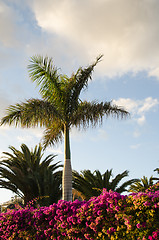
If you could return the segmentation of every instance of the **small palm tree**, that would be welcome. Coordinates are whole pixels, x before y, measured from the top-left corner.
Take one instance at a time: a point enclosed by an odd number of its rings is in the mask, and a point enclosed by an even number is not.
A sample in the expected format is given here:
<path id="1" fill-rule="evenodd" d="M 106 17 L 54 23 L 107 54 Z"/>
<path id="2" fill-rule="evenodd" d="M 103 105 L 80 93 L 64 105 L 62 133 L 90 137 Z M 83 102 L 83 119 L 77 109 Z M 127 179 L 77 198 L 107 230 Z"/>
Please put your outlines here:
<path id="1" fill-rule="evenodd" d="M 140 179 L 142 180 L 137 180 L 135 183 L 131 184 L 131 185 L 128 191 L 130 192 L 134 192 L 136 193 L 141 192 L 145 192 L 149 187 L 153 186 L 154 182 L 153 184 L 153 176 L 152 176 L 148 179 L 147 177 L 143 176 L 144 177 Z"/>
<path id="2" fill-rule="evenodd" d="M 60 162 L 52 163 L 54 159 L 55 155 L 49 155 L 42 161 L 43 154 L 41 145 L 37 146 L 31 152 L 25 144 L 21 144 L 21 152 L 12 146 L 8 148 L 14 153 L 4 152 L 3 153 L 5 156 L 2 157 L 2 161 L 0 161 L 0 187 L 8 189 L 15 193 L 17 195 L 24 199 L 24 204 L 37 197 L 42 198 L 40 202 L 45 205 L 49 205 L 54 202 L 57 202 L 61 198 L 61 194 L 62 172 L 58 169 L 63 166 L 58 164 Z"/>
<path id="3" fill-rule="evenodd" d="M 29 66 L 30 78 L 39 85 L 42 99 L 31 99 L 25 102 L 11 106 L 7 110 L 7 115 L 2 119 L 1 124 L 15 124 L 15 126 L 28 127 L 34 127 L 36 126 L 45 127 L 45 129 L 43 141 L 44 147 L 54 144 L 62 140 L 64 135 L 64 144 L 65 148 L 64 153 L 64 165 L 62 185 L 62 198 L 67 201 L 72 201 L 72 171 L 71 164 L 70 141 L 70 129 L 74 126 L 80 128 L 86 128 L 90 126 L 96 126 L 100 123 L 102 123 L 104 117 L 112 116 L 113 117 L 122 118 L 128 116 L 128 112 L 122 108 L 112 104 L 111 102 L 92 102 L 82 101 L 80 98 L 81 91 L 88 86 L 88 80 L 91 79 L 92 73 L 97 63 L 101 60 L 102 56 L 99 56 L 94 63 L 85 68 L 79 68 L 76 73 L 73 73 L 71 77 L 65 75 L 59 74 L 57 69 L 53 64 L 52 59 L 36 56 L 31 58 L 31 63 Z"/>
<path id="4" fill-rule="evenodd" d="M 83 199 L 87 200 L 91 198 L 93 196 L 99 196 L 104 187 L 105 188 L 109 191 L 110 189 L 117 192 L 121 193 L 127 191 L 127 186 L 128 186 L 137 180 L 135 179 L 129 180 L 118 186 L 121 181 L 125 177 L 127 177 L 129 172 L 127 170 L 120 174 L 119 174 L 114 178 L 112 178 L 112 169 L 109 171 L 108 169 L 103 175 L 99 170 L 95 170 L 93 173 L 89 170 L 80 171 L 82 172 L 78 173 L 77 171 L 73 171 L 73 188 L 80 193 L 83 198 Z"/>

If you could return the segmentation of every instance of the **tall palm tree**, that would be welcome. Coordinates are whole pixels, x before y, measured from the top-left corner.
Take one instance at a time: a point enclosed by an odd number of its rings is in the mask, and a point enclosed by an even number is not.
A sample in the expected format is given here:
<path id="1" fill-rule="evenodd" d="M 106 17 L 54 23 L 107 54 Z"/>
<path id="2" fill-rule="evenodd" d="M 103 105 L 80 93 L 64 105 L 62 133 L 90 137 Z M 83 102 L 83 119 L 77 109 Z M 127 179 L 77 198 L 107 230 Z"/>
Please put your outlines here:
<path id="1" fill-rule="evenodd" d="M 82 198 L 86 200 L 90 199 L 93 196 L 99 196 L 104 187 L 105 188 L 109 191 L 110 189 L 117 192 L 121 193 L 127 191 L 126 187 L 127 187 L 131 184 L 137 180 L 138 179 L 132 179 L 125 182 L 119 186 L 118 186 L 121 181 L 125 177 L 127 177 L 129 172 L 127 170 L 125 171 L 113 178 L 112 172 L 112 168 L 111 170 L 107 170 L 103 175 L 99 170 L 95 170 L 93 173 L 89 170 L 80 171 L 82 172 L 78 173 L 77 171 L 73 171 L 73 187 L 80 195 L 81 193 Z"/>
<path id="2" fill-rule="evenodd" d="M 153 176 L 152 176 L 148 179 L 147 177 L 143 176 L 144 177 L 139 180 L 133 183 L 130 187 L 128 191 L 130 192 L 134 192 L 136 193 L 141 192 L 145 192 L 149 187 L 153 186 L 154 183 L 153 182 L 154 178 L 153 180 Z"/>
<path id="3" fill-rule="evenodd" d="M 7 110 L 7 115 L 2 119 L 1 124 L 15 124 L 15 126 L 28 127 L 34 127 L 36 126 L 45 127 L 43 142 L 44 147 L 54 144 L 62 140 L 64 135 L 64 156 L 65 154 L 62 185 L 63 193 L 63 199 L 67 201 L 72 201 L 72 172 L 71 165 L 70 142 L 70 129 L 74 126 L 79 128 L 81 127 L 86 128 L 90 126 L 96 126 L 103 121 L 104 116 L 106 117 L 110 116 L 120 118 L 127 117 L 129 113 L 122 108 L 112 104 L 111 102 L 91 102 L 83 101 L 79 98 L 82 90 L 88 86 L 88 80 L 91 79 L 94 68 L 101 59 L 102 55 L 96 59 L 94 63 L 85 68 L 79 68 L 76 73 L 73 73 L 71 77 L 58 73 L 57 68 L 53 65 L 53 61 L 47 57 L 35 56 L 31 58 L 31 62 L 29 66 L 29 71 L 31 79 L 39 85 L 42 99 L 29 99 L 28 101 L 12 105 Z"/>
<path id="4" fill-rule="evenodd" d="M 15 193 L 17 195 L 23 198 L 25 204 L 31 200 L 37 197 L 43 198 L 40 201 L 42 204 L 49 205 L 54 202 L 57 202 L 61 197 L 62 172 L 58 169 L 63 166 L 58 164 L 60 162 L 53 163 L 55 155 L 49 155 L 42 161 L 43 154 L 41 145 L 37 146 L 31 152 L 25 144 L 21 144 L 21 152 L 12 146 L 8 148 L 13 152 L 11 153 L 7 152 L 3 152 L 4 156 L 2 157 L 2 161 L 0 161 L 0 187 L 8 189 Z"/>

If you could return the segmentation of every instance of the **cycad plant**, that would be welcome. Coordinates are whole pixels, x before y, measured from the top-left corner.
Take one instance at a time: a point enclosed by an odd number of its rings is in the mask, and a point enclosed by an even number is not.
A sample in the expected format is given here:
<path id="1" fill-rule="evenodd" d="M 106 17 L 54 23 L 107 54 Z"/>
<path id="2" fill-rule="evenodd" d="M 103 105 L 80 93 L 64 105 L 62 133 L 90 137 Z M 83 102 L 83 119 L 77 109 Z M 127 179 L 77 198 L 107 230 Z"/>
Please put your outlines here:
<path id="1" fill-rule="evenodd" d="M 83 198 L 83 199 L 87 200 L 94 196 L 96 196 L 100 195 L 104 187 L 108 190 L 106 191 L 112 190 L 117 192 L 120 193 L 127 191 L 127 187 L 137 180 L 138 179 L 133 179 L 126 181 L 121 184 L 119 183 L 124 179 L 122 178 L 128 177 L 128 173 L 129 173 L 127 170 L 125 171 L 113 178 L 112 172 L 112 168 L 111 170 L 107 170 L 103 175 L 99 170 L 95 170 L 93 173 L 89 170 L 85 170 L 78 173 L 77 171 L 73 171 L 73 187 L 76 191 L 80 193 Z"/>
<path id="2" fill-rule="evenodd" d="M 13 152 L 11 153 L 7 152 L 3 152 L 4 156 L 0 162 L 0 187 L 8 189 L 15 193 L 17 195 L 24 199 L 25 204 L 31 200 L 35 198 L 39 198 L 42 205 L 49 205 L 54 202 L 57 202 L 61 197 L 62 173 L 63 172 L 59 169 L 63 166 L 58 162 L 54 162 L 55 155 L 49 155 L 42 160 L 43 156 L 42 149 L 41 145 L 35 146 L 34 150 L 30 150 L 25 144 L 21 144 L 21 151 L 12 146 L 8 148 Z"/>
<path id="3" fill-rule="evenodd" d="M 72 171 L 71 164 L 70 141 L 70 129 L 74 126 L 78 128 L 86 128 L 90 126 L 96 126 L 103 121 L 104 117 L 112 116 L 113 117 L 122 118 L 128 116 L 128 112 L 122 108 L 112 104 L 111 102 L 104 102 L 98 103 L 97 101 L 93 102 L 82 101 L 80 98 L 80 92 L 88 86 L 88 80 L 91 79 L 94 68 L 101 59 L 102 56 L 99 56 L 94 63 L 85 68 L 79 68 L 76 73 L 73 73 L 70 78 L 66 75 L 60 74 L 54 65 L 52 59 L 46 58 L 39 56 L 35 56 L 31 58 L 31 62 L 29 66 L 29 71 L 32 81 L 37 83 L 40 88 L 40 92 L 42 99 L 30 99 L 25 102 L 10 106 L 7 110 L 6 116 L 2 118 L 1 124 L 14 124 L 15 126 L 26 127 L 34 127 L 36 126 L 45 127 L 43 141 L 44 147 L 55 144 L 64 138 L 64 165 L 62 185 L 63 194 L 62 195 L 64 200 L 68 201 L 72 200 Z"/>

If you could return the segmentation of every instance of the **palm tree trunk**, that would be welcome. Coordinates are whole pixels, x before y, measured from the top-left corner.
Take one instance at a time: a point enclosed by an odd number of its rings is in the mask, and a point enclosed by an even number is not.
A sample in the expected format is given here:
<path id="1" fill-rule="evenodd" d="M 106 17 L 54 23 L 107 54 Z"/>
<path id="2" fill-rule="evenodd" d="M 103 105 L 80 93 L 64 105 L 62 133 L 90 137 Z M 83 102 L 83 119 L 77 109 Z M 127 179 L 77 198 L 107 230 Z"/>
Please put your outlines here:
<path id="1" fill-rule="evenodd" d="M 69 132 L 69 128 L 66 124 L 64 127 L 64 165 L 62 181 L 62 199 L 66 201 L 72 201 L 72 175 L 71 158 L 70 149 Z"/>

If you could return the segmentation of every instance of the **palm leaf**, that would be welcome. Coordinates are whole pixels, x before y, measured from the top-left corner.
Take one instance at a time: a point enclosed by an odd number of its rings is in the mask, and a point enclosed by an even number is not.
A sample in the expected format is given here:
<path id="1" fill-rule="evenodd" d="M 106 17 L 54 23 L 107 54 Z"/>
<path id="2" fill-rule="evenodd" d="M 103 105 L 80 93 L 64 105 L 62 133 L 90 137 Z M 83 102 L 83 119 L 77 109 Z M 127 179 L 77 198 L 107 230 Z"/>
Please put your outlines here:
<path id="1" fill-rule="evenodd" d="M 134 183 L 139 181 L 139 179 L 133 179 L 129 180 L 123 183 L 120 187 L 116 188 L 116 190 L 115 191 L 119 193 L 125 192 L 128 191 L 127 187 Z"/>
<path id="2" fill-rule="evenodd" d="M 107 170 L 103 175 L 103 187 L 107 189 L 108 190 L 110 190 L 110 179 L 112 175 L 112 168 L 111 170 Z"/>
<path id="3" fill-rule="evenodd" d="M 115 117 L 119 118 L 119 117 L 123 118 L 127 116 L 128 114 L 128 112 L 121 108 L 111 104 L 111 102 L 103 102 L 99 103 L 95 102 L 87 102 L 85 101 L 80 103 L 77 110 L 73 116 L 71 120 L 73 126 L 74 125 L 80 128 L 81 126 L 85 128 L 89 127 L 89 125 L 94 126 L 95 126 L 98 124 L 102 124 L 103 118 L 107 118 L 109 116 Z"/>
<path id="4" fill-rule="evenodd" d="M 77 70 L 76 74 L 73 74 L 70 79 L 69 83 L 67 85 L 67 96 L 65 100 L 67 103 L 68 101 L 68 108 L 69 106 L 68 112 L 69 112 L 71 116 L 73 112 L 77 109 L 79 98 L 79 96 L 81 92 L 81 90 L 88 86 L 88 80 L 91 79 L 92 71 L 93 73 L 94 68 L 101 59 L 103 56 L 104 55 L 99 55 L 96 59 L 96 61 L 92 64 L 85 68 L 81 68 L 81 67 Z"/>
<path id="5" fill-rule="evenodd" d="M 12 105 L 6 110 L 7 115 L 1 120 L 1 125 L 4 124 L 8 124 L 10 125 L 14 123 L 16 127 L 17 126 L 19 125 L 22 127 L 36 127 L 34 126 L 46 127 L 50 124 L 51 120 L 59 117 L 59 113 L 54 105 L 46 101 L 41 100 L 37 99 L 31 99 L 27 101 L 20 104 Z"/>
<path id="6" fill-rule="evenodd" d="M 147 177 L 143 176 L 143 178 L 137 180 L 137 181 L 130 185 L 129 192 L 143 192 L 149 188 L 149 187 L 153 185 L 153 176 L 152 176 L 148 179 Z"/>
<path id="7" fill-rule="evenodd" d="M 58 120 L 56 121 L 52 121 L 51 125 L 44 131 L 43 142 L 43 147 L 45 148 L 49 145 L 54 145 L 59 142 L 62 142 L 63 138 L 63 135 L 64 127 L 60 120 L 59 122 Z"/>
<path id="8" fill-rule="evenodd" d="M 125 170 L 123 173 L 119 174 L 112 180 L 111 185 L 111 189 L 113 190 L 117 189 L 117 187 L 119 183 L 123 178 L 128 176 L 129 171 Z"/>
<path id="9" fill-rule="evenodd" d="M 47 58 L 49 57 L 42 58 L 44 57 L 37 55 L 39 56 L 34 56 L 31 58 L 29 66 L 28 66 L 30 78 L 31 78 L 33 82 L 36 82 L 39 87 L 40 85 L 40 93 L 41 93 L 43 98 L 49 100 L 50 98 L 52 99 L 57 96 L 59 97 L 57 98 L 61 98 L 62 94 L 60 77 L 62 76 L 59 73 L 58 75 L 58 70 L 53 64 L 52 58 Z"/>
<path id="10" fill-rule="evenodd" d="M 95 170 L 93 174 L 94 174 L 96 179 L 95 180 L 95 186 L 96 188 L 100 187 L 104 188 L 103 184 L 103 180 L 101 172 L 99 170 Z"/>

